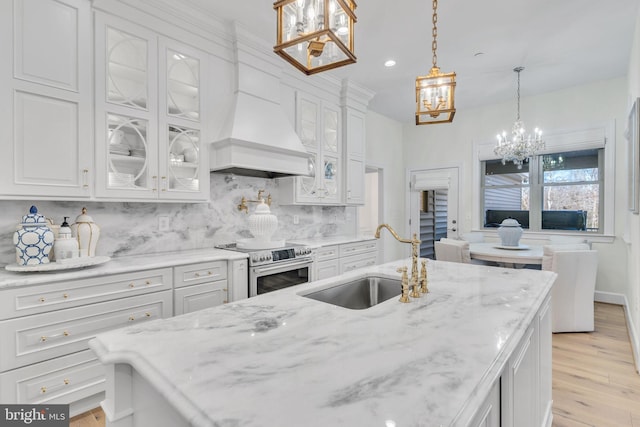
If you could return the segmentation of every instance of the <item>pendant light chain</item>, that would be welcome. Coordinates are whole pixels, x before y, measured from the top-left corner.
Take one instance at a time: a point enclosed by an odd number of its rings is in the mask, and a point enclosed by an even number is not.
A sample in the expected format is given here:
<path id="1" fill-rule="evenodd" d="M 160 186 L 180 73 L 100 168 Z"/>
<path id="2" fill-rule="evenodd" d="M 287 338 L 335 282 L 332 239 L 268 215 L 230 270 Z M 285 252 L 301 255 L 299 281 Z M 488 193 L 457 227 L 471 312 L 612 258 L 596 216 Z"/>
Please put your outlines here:
<path id="1" fill-rule="evenodd" d="M 432 48 L 433 56 L 432 61 L 433 67 L 437 67 L 437 56 L 436 52 L 437 48 L 437 18 L 438 20 L 437 10 L 438 0 L 433 0 L 433 15 L 432 20 L 433 26 L 432 33 L 433 39 L 432 44 Z"/>
<path id="2" fill-rule="evenodd" d="M 517 119 L 519 122 L 520 118 L 520 72 L 521 72 L 523 68 L 521 67 L 516 68 L 517 74 Z"/>

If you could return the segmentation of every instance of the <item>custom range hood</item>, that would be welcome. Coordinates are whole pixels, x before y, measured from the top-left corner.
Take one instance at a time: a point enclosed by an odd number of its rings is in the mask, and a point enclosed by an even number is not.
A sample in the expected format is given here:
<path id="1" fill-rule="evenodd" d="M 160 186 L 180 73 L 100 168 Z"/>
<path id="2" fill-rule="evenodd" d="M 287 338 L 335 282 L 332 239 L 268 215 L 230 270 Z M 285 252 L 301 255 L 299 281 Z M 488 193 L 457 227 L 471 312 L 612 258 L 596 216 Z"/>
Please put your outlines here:
<path id="1" fill-rule="evenodd" d="M 210 171 L 271 178 L 295 175 L 308 175 L 309 167 L 309 155 L 285 114 L 278 100 L 280 96 L 280 67 L 275 63 L 271 62 L 267 56 L 242 41 L 250 36 L 236 27 L 236 76 L 236 87 L 233 104 L 219 137 L 210 147 Z"/>

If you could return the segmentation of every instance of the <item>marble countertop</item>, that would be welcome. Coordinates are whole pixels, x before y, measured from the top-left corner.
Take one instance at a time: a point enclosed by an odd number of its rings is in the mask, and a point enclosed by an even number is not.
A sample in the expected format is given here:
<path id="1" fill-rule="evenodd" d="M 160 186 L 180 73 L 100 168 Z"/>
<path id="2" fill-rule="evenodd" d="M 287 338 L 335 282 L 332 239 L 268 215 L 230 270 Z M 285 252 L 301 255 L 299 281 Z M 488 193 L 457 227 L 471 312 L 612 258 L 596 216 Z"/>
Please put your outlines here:
<path id="1" fill-rule="evenodd" d="M 430 294 L 405 305 L 393 298 L 366 310 L 352 310 L 309 299 L 298 295 L 361 277 L 364 270 L 347 273 L 338 277 L 300 285 L 241 301 L 168 319 L 161 319 L 99 335 L 89 343 L 103 363 L 129 363 L 194 426 L 292 427 L 307 426 L 466 426 L 485 397 L 550 290 L 556 274 L 545 271 L 507 269 L 466 264 L 429 261 L 428 268 Z M 408 259 L 367 269 L 367 273 L 398 278 L 397 266 L 410 264 Z"/>
<path id="2" fill-rule="evenodd" d="M 230 260 L 247 258 L 247 254 L 238 252 L 218 249 L 202 249 L 198 250 L 158 253 L 154 254 L 113 258 L 105 264 L 85 268 L 47 272 L 10 272 L 2 268 L 0 272 L 0 289 L 18 286 L 26 286 L 78 279 L 121 273 L 196 263 L 220 260 Z"/>
<path id="3" fill-rule="evenodd" d="M 300 244 L 316 248 L 324 246 L 343 244 L 351 243 L 370 240 L 374 240 L 376 238 L 372 235 L 354 235 L 352 236 L 340 236 L 318 237 L 295 239 L 291 240 L 290 243 Z"/>

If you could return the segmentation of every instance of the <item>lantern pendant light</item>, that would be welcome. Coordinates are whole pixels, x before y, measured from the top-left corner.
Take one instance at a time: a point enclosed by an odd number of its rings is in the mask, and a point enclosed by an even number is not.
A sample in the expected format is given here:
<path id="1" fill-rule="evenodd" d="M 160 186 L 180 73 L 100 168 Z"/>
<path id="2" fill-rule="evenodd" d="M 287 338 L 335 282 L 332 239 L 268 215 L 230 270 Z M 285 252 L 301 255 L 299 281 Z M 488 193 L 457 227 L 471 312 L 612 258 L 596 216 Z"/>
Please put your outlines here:
<path id="1" fill-rule="evenodd" d="M 433 25 L 432 34 L 433 38 L 432 45 L 432 67 L 428 75 L 424 76 L 420 76 L 416 78 L 416 114 L 415 112 L 416 125 L 444 123 L 452 122 L 456 111 L 455 108 L 454 98 L 456 82 L 455 81 L 456 76 L 455 72 L 449 73 L 441 73 L 440 69 L 437 65 L 437 10 L 438 0 L 433 0 L 433 12 L 432 19 Z"/>
<path id="2" fill-rule="evenodd" d="M 275 2 L 273 6 L 277 14 L 277 43 L 274 47 L 274 52 L 282 57 L 305 74 L 309 75 L 357 62 L 354 53 L 354 25 L 356 21 L 355 11 L 356 5 L 355 0 L 280 0 Z"/>

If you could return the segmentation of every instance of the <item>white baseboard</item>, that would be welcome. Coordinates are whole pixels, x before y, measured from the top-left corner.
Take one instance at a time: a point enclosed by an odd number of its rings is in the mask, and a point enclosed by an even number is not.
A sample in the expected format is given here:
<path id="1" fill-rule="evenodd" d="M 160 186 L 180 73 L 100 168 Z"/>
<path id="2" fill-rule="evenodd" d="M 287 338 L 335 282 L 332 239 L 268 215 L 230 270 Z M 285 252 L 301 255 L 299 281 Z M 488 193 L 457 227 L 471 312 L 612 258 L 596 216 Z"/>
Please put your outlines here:
<path id="1" fill-rule="evenodd" d="M 620 305 L 624 306 L 626 311 L 627 307 L 626 295 L 615 293 L 599 291 L 595 291 L 594 300 L 595 302 L 599 302 Z"/>
<path id="2" fill-rule="evenodd" d="M 598 291 L 595 290 L 594 301 L 613 304 L 622 305 L 624 309 L 626 320 L 633 355 L 637 372 L 640 373 L 640 337 L 637 332 L 631 317 L 628 300 L 626 295 L 622 294 Z"/>

